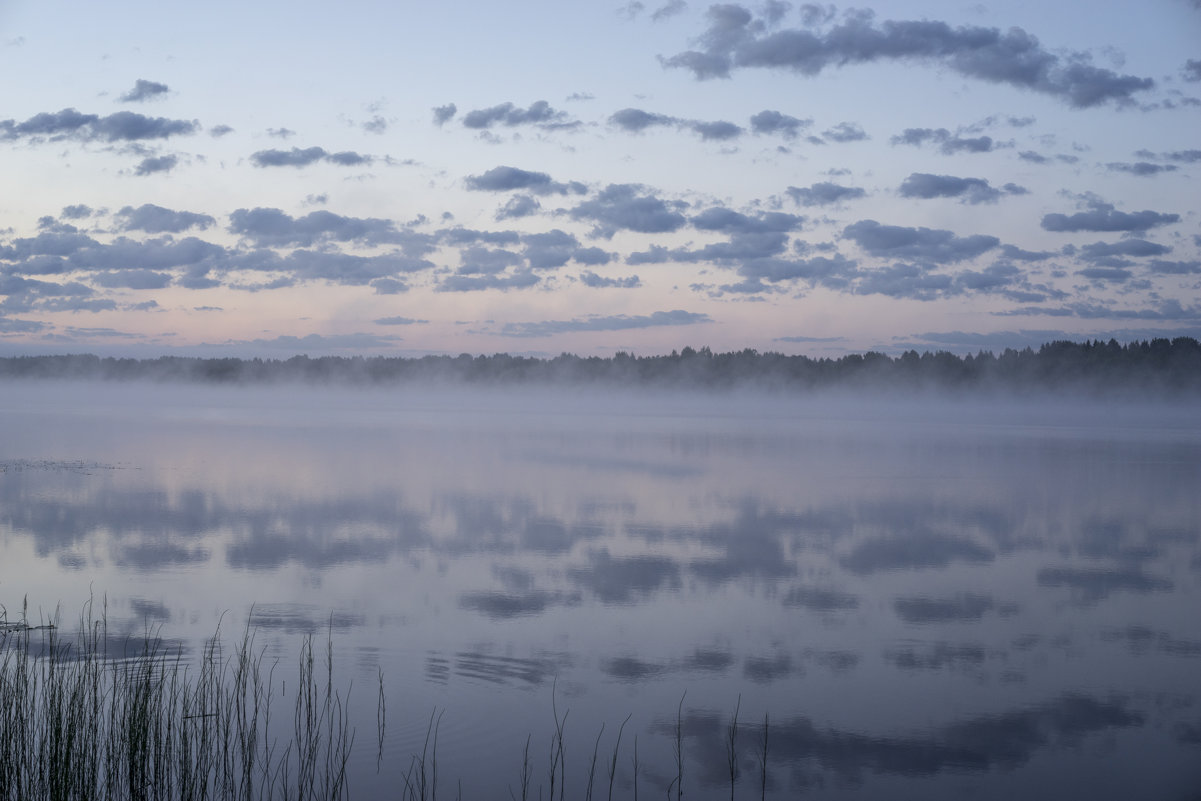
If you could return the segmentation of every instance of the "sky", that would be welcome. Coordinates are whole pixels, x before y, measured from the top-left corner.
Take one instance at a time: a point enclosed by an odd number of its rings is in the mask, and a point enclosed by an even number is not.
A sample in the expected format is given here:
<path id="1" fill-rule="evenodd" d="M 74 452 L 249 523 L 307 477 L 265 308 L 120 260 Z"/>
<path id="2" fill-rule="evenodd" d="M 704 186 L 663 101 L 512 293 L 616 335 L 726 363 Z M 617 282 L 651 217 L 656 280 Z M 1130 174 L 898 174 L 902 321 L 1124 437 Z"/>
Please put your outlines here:
<path id="1" fill-rule="evenodd" d="M 833 356 L 866 351 L 999 351 L 1053 340 L 1201 335 L 1201 0 L 1023 2 L 703 3 L 681 1 L 384 3 L 367 0 L 182 4 L 129 0 L 0 0 L 0 69 L 6 77 L 0 126 L 0 355 L 82 352 L 134 356 L 418 355 L 472 353 L 651 355 L 689 346 Z"/>

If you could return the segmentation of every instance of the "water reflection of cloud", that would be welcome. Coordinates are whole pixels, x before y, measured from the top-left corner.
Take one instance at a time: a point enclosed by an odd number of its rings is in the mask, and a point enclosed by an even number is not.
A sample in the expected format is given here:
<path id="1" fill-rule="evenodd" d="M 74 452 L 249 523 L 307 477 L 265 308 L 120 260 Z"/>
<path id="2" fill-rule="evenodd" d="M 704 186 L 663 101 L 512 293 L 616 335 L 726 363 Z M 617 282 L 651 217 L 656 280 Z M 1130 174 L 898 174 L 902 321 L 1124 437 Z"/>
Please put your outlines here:
<path id="1" fill-rule="evenodd" d="M 747 656 L 743 663 L 743 675 L 748 679 L 756 683 L 770 683 L 785 678 L 800 668 L 794 668 L 793 661 L 789 654 L 780 653 L 770 656 Z"/>
<path id="2" fill-rule="evenodd" d="M 941 672 L 981 667 L 987 658 L 985 648 L 976 644 L 959 644 L 943 642 L 928 644 L 915 644 L 888 650 L 884 654 L 885 660 L 902 670 L 925 670 Z"/>
<path id="3" fill-rule="evenodd" d="M 943 534 L 931 531 L 903 531 L 894 536 L 872 538 L 858 544 L 842 561 L 842 566 L 850 572 L 861 576 L 883 571 L 931 568 L 945 568 L 953 562 L 964 562 L 974 564 L 991 562 L 996 557 L 993 551 L 968 538 Z"/>
<path id="4" fill-rule="evenodd" d="M 680 587 L 680 570 L 674 560 L 662 556 L 644 555 L 612 557 L 606 549 L 589 553 L 589 564 L 585 567 L 568 569 L 567 574 L 573 583 L 588 589 L 607 604 L 627 604 L 637 599 L 643 599 L 661 588 L 676 589 Z"/>
<path id="5" fill-rule="evenodd" d="M 1073 746 L 1084 737 L 1108 731 L 1144 726 L 1146 716 L 1120 700 L 1105 700 L 1081 694 L 1066 694 L 1049 702 L 997 714 L 978 716 L 912 735 L 876 735 L 819 725 L 807 717 L 771 718 L 769 724 L 769 765 L 791 765 L 794 784 L 807 785 L 814 777 L 806 771 L 812 764 L 853 784 L 861 781 L 865 774 L 884 774 L 916 778 L 948 773 L 984 773 L 999 768 L 1013 768 L 1031 760 L 1040 752 L 1054 747 Z M 689 710 L 680 721 L 688 749 L 702 767 L 698 782 L 710 788 L 728 784 L 729 720 L 711 712 Z M 764 725 L 748 720 L 740 721 L 742 752 L 753 764 Z M 656 722 L 651 728 L 661 735 L 674 737 L 676 720 Z M 1188 737 L 1192 729 L 1181 730 Z"/>
<path id="6" fill-rule="evenodd" d="M 555 675 L 558 669 L 556 663 L 548 659 L 534 659 L 499 656 L 478 652 L 463 652 L 455 655 L 453 666 L 453 673 L 462 678 L 478 680 L 500 685 L 520 683 L 535 686 L 543 684 Z"/>
<path id="7" fill-rule="evenodd" d="M 1179 722 L 1174 725 L 1172 730 L 1174 738 L 1180 743 L 1190 745 L 1201 745 L 1201 719 L 1194 723 L 1188 722 Z"/>
<path id="8" fill-rule="evenodd" d="M 825 587 L 799 586 L 791 588 L 783 599 L 784 606 L 802 608 L 818 612 L 831 612 L 858 608 L 860 602 L 858 596 Z"/>
<path id="9" fill-rule="evenodd" d="M 130 599 L 130 606 L 134 616 L 141 620 L 149 622 L 168 622 L 172 616 L 163 602 L 134 597 Z"/>
<path id="10" fill-rule="evenodd" d="M 669 666 L 665 663 L 653 662 L 630 656 L 621 656 L 601 661 L 600 669 L 603 673 L 619 680 L 630 682 L 644 681 L 662 676 L 669 672 Z"/>
<path id="11" fill-rule="evenodd" d="M 210 550 L 200 546 L 191 547 L 167 541 L 126 544 L 121 544 L 115 547 L 113 557 L 118 565 L 143 572 L 174 566 L 200 565 L 210 561 Z"/>
<path id="12" fill-rule="evenodd" d="M 688 566 L 698 577 L 714 583 L 722 583 L 745 577 L 768 578 L 783 578 L 795 575 L 797 570 L 795 559 L 786 555 L 783 535 L 802 531 L 806 518 L 790 513 L 761 509 L 756 501 L 748 500 L 742 503 L 733 521 L 699 528 L 687 535 L 677 534 L 680 538 L 697 540 L 721 550 L 720 556 L 692 560 Z"/>
<path id="13" fill-rule="evenodd" d="M 700 477 L 706 472 L 696 463 L 673 463 L 610 457 L 577 453 L 549 451 L 526 451 L 522 457 L 532 463 L 559 468 L 575 468 L 587 471 L 599 471 L 610 472 L 626 475 L 645 475 L 654 477 L 675 479 Z"/>
<path id="14" fill-rule="evenodd" d="M 256 605 L 252 610 L 249 623 L 251 628 L 279 631 L 288 634 L 299 634 L 312 635 L 322 631 L 344 631 L 364 625 L 363 615 L 340 612 L 325 612 L 322 607 L 308 604 L 290 603 Z"/>
<path id="15" fill-rule="evenodd" d="M 893 606 L 899 617 L 907 623 L 920 624 L 930 624 L 979 621 L 985 613 L 993 610 L 996 605 L 991 597 L 976 594 L 967 593 L 948 598 L 933 598 L 922 596 L 900 598 L 894 599 Z"/>
<path id="16" fill-rule="evenodd" d="M 1112 593 L 1126 591 L 1140 594 L 1170 591 L 1174 585 L 1168 580 L 1144 574 L 1139 569 L 1115 568 L 1085 568 L 1056 567 L 1039 570 L 1037 576 L 1039 585 L 1045 587 L 1066 587 L 1082 602 L 1088 604 L 1105 599 Z"/>
<path id="17" fill-rule="evenodd" d="M 635 682 L 658 678 L 673 674 L 701 673 L 717 675 L 726 673 L 736 661 L 735 655 L 727 649 L 699 647 L 683 659 L 649 660 L 630 655 L 626 655 L 602 660 L 600 666 L 602 672 L 620 681 Z"/>
<path id="18" fill-rule="evenodd" d="M 1132 625 L 1121 629 L 1108 629 L 1101 634 L 1102 640 L 1125 642 L 1130 650 L 1138 655 L 1154 652 L 1183 657 L 1201 657 L 1201 642 L 1175 638 L 1167 632 L 1154 630 L 1145 626 Z"/>
<path id="19" fill-rule="evenodd" d="M 493 620 L 503 620 L 539 614 L 552 606 L 565 606 L 578 604 L 581 598 L 578 594 L 534 590 L 527 592 L 478 591 L 460 594 L 459 605 L 465 609 L 480 613 Z"/>

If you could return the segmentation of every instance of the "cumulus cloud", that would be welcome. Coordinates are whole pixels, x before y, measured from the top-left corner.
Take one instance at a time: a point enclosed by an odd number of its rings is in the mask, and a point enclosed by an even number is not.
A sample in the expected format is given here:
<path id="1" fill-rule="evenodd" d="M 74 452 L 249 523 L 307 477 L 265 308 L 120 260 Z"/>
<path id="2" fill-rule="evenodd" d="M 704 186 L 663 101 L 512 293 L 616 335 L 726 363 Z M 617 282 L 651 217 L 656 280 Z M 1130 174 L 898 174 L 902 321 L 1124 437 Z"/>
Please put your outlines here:
<path id="1" fill-rule="evenodd" d="M 996 237 L 983 235 L 959 237 L 947 230 L 883 225 L 874 220 L 867 219 L 848 225 L 843 231 L 843 236 L 853 241 L 862 249 L 873 256 L 882 258 L 909 259 L 935 264 L 949 264 L 973 258 L 999 246 L 1000 242 Z"/>
<path id="2" fill-rule="evenodd" d="M 531 271 L 519 271 L 510 275 L 487 274 L 483 275 L 461 275 L 457 274 L 446 277 L 436 286 L 435 291 L 442 292 L 458 292 L 481 291 L 491 289 L 502 290 L 529 288 L 538 283 L 542 279 Z"/>
<path id="3" fill-rule="evenodd" d="M 495 216 L 496 220 L 516 219 L 530 216 L 538 212 L 541 208 L 540 201 L 529 195 L 514 195 L 498 210 Z"/>
<path id="4" fill-rule="evenodd" d="M 675 326 L 692 325 L 713 322 L 707 314 L 689 312 L 682 310 L 671 311 L 658 311 L 648 315 L 629 315 L 591 316 L 566 320 L 554 320 L 505 324 L 498 333 L 512 337 L 543 337 L 566 333 L 586 331 L 613 331 L 665 326 Z"/>
<path id="5" fill-rule="evenodd" d="M 820 182 L 804 188 L 789 186 L 786 191 L 796 204 L 802 206 L 811 206 L 834 205 L 843 201 L 861 198 L 866 196 L 866 192 L 863 188 L 842 186 L 831 182 Z"/>
<path id="6" fill-rule="evenodd" d="M 711 207 L 691 218 L 690 222 L 697 228 L 702 230 L 719 231 L 725 233 L 751 233 L 784 232 L 792 231 L 800 227 L 804 221 L 805 217 L 779 212 L 769 212 L 751 216 L 723 207 Z"/>
<path id="7" fill-rule="evenodd" d="M 522 125 L 532 125 L 560 127 L 569 124 L 566 113 L 552 108 L 546 100 L 539 100 L 524 109 L 507 102 L 486 108 L 469 111 L 462 117 L 462 123 L 465 127 L 478 130 L 486 130 L 496 125 L 511 127 Z M 435 109 L 435 120 L 438 121 L 438 110 Z"/>
<path id="8" fill-rule="evenodd" d="M 129 231 L 138 230 L 153 234 L 170 233 L 181 233 L 192 228 L 206 229 L 217 222 L 210 215 L 184 211 L 177 211 L 153 204 L 144 204 L 138 207 L 125 206 L 115 215 L 122 230 Z"/>
<path id="9" fill-rule="evenodd" d="M 734 123 L 726 121 L 713 121 L 709 122 L 699 121 L 691 121 L 686 124 L 689 129 L 701 136 L 703 140 L 725 141 L 737 138 L 743 133 L 743 129 Z"/>
<path id="10" fill-rule="evenodd" d="M 559 229 L 554 229 L 549 232 L 523 235 L 521 241 L 524 246 L 523 255 L 531 269 L 539 270 L 554 269 L 563 266 L 579 252 L 580 243 L 576 237 Z M 589 253 L 584 256 L 585 261 L 592 254 L 595 249 L 589 249 Z"/>
<path id="11" fill-rule="evenodd" d="M 196 133 L 200 126 L 196 121 L 176 120 L 159 117 L 150 117 L 130 111 L 122 111 L 102 117 L 95 114 L 83 114 L 72 107 L 56 112 L 43 112 L 20 122 L 10 119 L 0 121 L 0 138 L 12 140 L 23 138 L 32 140 L 43 139 L 51 140 L 70 139 L 82 141 L 130 142 L 165 138 Z"/>
<path id="12" fill-rule="evenodd" d="M 520 255 L 514 252 L 499 248 L 495 249 L 473 246 L 461 250 L 459 254 L 460 260 L 460 267 L 456 270 L 456 274 L 463 275 L 495 274 L 504 272 L 507 268 L 521 263 L 522 259 Z"/>
<path id="13" fill-rule="evenodd" d="M 1191 82 L 1197 82 L 1201 81 L 1201 59 L 1190 59 L 1186 61 L 1185 65 L 1182 69 L 1182 75 L 1185 80 Z"/>
<path id="14" fill-rule="evenodd" d="M 1160 213 L 1148 210 L 1130 213 L 1117 211 L 1113 205 L 1099 201 L 1091 201 L 1088 210 L 1069 215 L 1058 213 L 1044 215 L 1040 224 L 1044 230 L 1056 232 L 1076 232 L 1083 231 L 1106 232 L 1143 232 L 1151 228 L 1174 223 L 1180 221 L 1180 215 Z"/>
<path id="15" fill-rule="evenodd" d="M 1201 149 L 1191 149 L 1189 150 L 1168 152 L 1162 155 L 1164 158 L 1170 161 L 1185 163 L 1194 163 L 1201 162 Z"/>
<path id="16" fill-rule="evenodd" d="M 655 113 L 635 108 L 625 108 L 610 114 L 609 123 L 629 133 L 640 133 L 652 127 L 673 127 L 688 130 L 699 135 L 704 141 L 725 141 L 738 138 L 745 130 L 733 122 L 719 120 L 715 121 L 693 120 Z"/>
<path id="17" fill-rule="evenodd" d="M 468 177 L 465 182 L 468 189 L 480 191 L 509 191 L 519 189 L 528 189 L 548 185 L 552 181 L 548 173 L 528 171 L 513 167 L 505 166 L 499 166 L 485 172 L 481 175 Z"/>
<path id="18" fill-rule="evenodd" d="M 457 112 L 457 107 L 453 102 L 445 105 L 432 108 L 433 114 L 433 120 L 436 125 L 441 126 L 454 117 Z"/>
<path id="19" fill-rule="evenodd" d="M 1114 257 L 1142 257 L 1166 255 L 1171 252 L 1171 248 L 1160 244 L 1137 238 L 1132 238 L 1113 243 L 1097 242 L 1082 246 L 1080 253 L 1081 257 L 1093 263 L 1099 263 Z"/>
<path id="20" fill-rule="evenodd" d="M 1027 190 L 1012 183 L 1005 184 L 1002 189 L 992 187 L 987 180 L 978 178 L 964 178 L 946 175 L 937 175 L 926 173 L 913 173 L 901 183 L 899 192 L 902 197 L 927 199 L 932 198 L 957 198 L 962 202 L 971 204 L 994 203 L 1004 194 L 1025 194 Z"/>
<path id="21" fill-rule="evenodd" d="M 594 235 L 609 238 L 618 230 L 630 230 L 643 233 L 664 233 L 677 230 L 686 224 L 685 217 L 679 212 L 688 205 L 681 201 L 666 201 L 648 193 L 645 187 L 634 184 L 610 184 L 592 199 L 582 202 L 569 212 L 574 220 L 589 220 L 595 223 Z"/>
<path id="22" fill-rule="evenodd" d="M 98 273 L 91 278 L 94 283 L 107 288 L 148 289 L 160 289 L 170 285 L 172 278 L 170 274 L 147 270 L 128 269 Z"/>
<path id="23" fill-rule="evenodd" d="M 83 219 L 89 217 L 93 211 L 90 207 L 85 204 L 76 204 L 63 207 L 61 214 L 62 218 L 67 219 Z"/>
<path id="24" fill-rule="evenodd" d="M 829 140 L 841 143 L 852 142 L 866 140 L 868 136 L 859 124 L 844 121 L 833 127 L 822 132 L 822 136 Z"/>
<path id="25" fill-rule="evenodd" d="M 890 137 L 890 144 L 895 145 L 901 144 L 921 147 L 928 143 L 936 144 L 941 153 L 951 155 L 962 152 L 977 153 L 993 151 L 996 143 L 990 136 L 964 137 L 958 134 L 953 134 L 945 128 L 932 129 L 928 128 L 907 128 L 901 134 Z"/>
<path id="26" fill-rule="evenodd" d="M 253 209 L 238 209 L 230 214 L 228 231 L 247 239 L 261 247 L 278 247 L 285 246 L 308 247 L 325 242 L 357 242 L 369 246 L 389 244 L 398 245 L 410 256 L 421 256 L 434 248 L 433 237 L 397 227 L 391 220 L 342 216 L 325 210 L 317 210 L 301 217 L 293 217 L 276 208 L 257 207 Z"/>
<path id="27" fill-rule="evenodd" d="M 133 88 L 119 97 L 120 102 L 143 102 L 152 99 L 156 99 L 169 92 L 169 87 L 165 84 L 142 79 L 137 79 Z"/>
<path id="28" fill-rule="evenodd" d="M 803 259 L 765 258 L 747 260 L 739 266 L 738 273 L 758 286 L 754 291 L 762 291 L 761 281 L 776 283 L 803 280 L 812 285 L 818 285 L 844 290 L 859 273 L 856 263 L 840 254 L 831 257 L 819 256 Z"/>
<path id="29" fill-rule="evenodd" d="M 778 134 L 787 139 L 794 139 L 804 130 L 813 124 L 813 119 L 801 119 L 773 110 L 764 110 L 750 117 L 751 131 L 756 134 Z"/>
<path id="30" fill-rule="evenodd" d="M 1110 103 L 1121 105 L 1132 103 L 1136 94 L 1151 89 L 1155 83 L 1149 78 L 1121 74 L 1092 64 L 1089 54 L 1076 52 L 1059 55 L 1043 47 L 1037 38 L 1016 26 L 1005 31 L 995 28 L 951 25 L 935 20 L 877 22 L 869 13 L 847 14 L 841 22 L 826 29 L 773 29 L 741 5 L 713 5 L 708 12 L 709 26 L 701 37 L 703 49 L 685 51 L 662 60 L 664 67 L 688 69 L 698 79 L 727 78 L 733 69 L 758 68 L 787 70 L 805 77 L 816 76 L 826 69 L 884 61 L 907 61 L 944 66 L 968 78 L 1043 93 L 1080 109 Z"/>
<path id="31" fill-rule="evenodd" d="M 258 151 L 252 154 L 250 158 L 253 165 L 260 168 L 273 167 L 304 167 L 320 161 L 324 161 L 342 166 L 356 166 L 373 162 L 372 157 L 351 151 L 345 151 L 334 153 L 327 152 L 324 148 L 314 146 L 302 149 L 294 147 L 289 150 L 269 149 Z"/>
<path id="32" fill-rule="evenodd" d="M 229 343 L 236 345 L 304 353 L 314 351 L 372 349 L 391 347 L 399 340 L 395 337 L 366 333 L 352 333 L 327 335 L 311 334 L 301 337 L 290 335 L 282 335 L 269 339 L 263 338 Z"/>
<path id="33" fill-rule="evenodd" d="M 400 316 L 392 316 L 388 317 L 376 318 L 373 322 L 379 325 L 402 325 L 427 324 L 429 320 L 411 318 Z"/>
<path id="34" fill-rule="evenodd" d="M 591 271 L 585 271 L 580 275 L 580 279 L 586 286 L 594 288 L 637 288 L 641 286 L 640 280 L 638 276 L 634 275 L 623 278 L 614 278 L 601 276 Z"/>
<path id="35" fill-rule="evenodd" d="M 687 3 L 683 0 L 670 0 L 650 14 L 652 21 L 657 22 L 665 20 L 681 13 L 687 8 Z"/>
<path id="36" fill-rule="evenodd" d="M 144 158 L 135 169 L 136 176 L 146 176 L 162 172 L 168 172 L 178 165 L 178 157 L 174 155 L 166 155 L 162 156 L 152 156 Z"/>
<path id="37" fill-rule="evenodd" d="M 634 108 L 626 108 L 614 112 L 609 118 L 609 122 L 628 132 L 638 133 L 654 126 L 672 126 L 678 123 L 677 118 L 665 115 L 653 113 Z"/>
<path id="38" fill-rule="evenodd" d="M 464 180 L 468 190 L 502 192 L 506 191 L 523 190 L 542 195 L 551 194 L 586 194 L 588 188 L 583 184 L 575 181 L 566 183 L 554 182 L 547 173 L 526 170 L 502 165 L 489 170 L 479 176 L 469 176 Z"/>
<path id="39" fill-rule="evenodd" d="M 1142 161 L 1132 163 L 1120 162 L 1111 162 L 1106 165 L 1107 169 L 1112 172 L 1121 172 L 1143 177 L 1153 176 L 1165 172 L 1171 172 L 1179 169 L 1174 165 L 1163 165 Z"/>

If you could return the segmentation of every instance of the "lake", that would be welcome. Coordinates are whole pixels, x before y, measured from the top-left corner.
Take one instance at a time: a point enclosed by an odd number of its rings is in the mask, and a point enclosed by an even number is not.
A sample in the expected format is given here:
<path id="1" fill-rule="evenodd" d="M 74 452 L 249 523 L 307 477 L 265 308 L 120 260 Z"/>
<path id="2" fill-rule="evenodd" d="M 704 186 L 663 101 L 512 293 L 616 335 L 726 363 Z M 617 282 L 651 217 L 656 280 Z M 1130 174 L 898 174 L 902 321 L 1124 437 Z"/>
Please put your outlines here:
<path id="1" fill-rule="evenodd" d="M 562 727 L 568 797 L 583 799 L 591 755 L 599 752 L 595 797 L 607 796 L 609 758 L 617 750 L 613 797 L 632 798 L 636 753 L 638 794 L 660 799 L 675 779 L 678 730 L 686 799 L 730 797 L 729 728 L 736 710 L 734 790 L 737 798 L 1197 799 L 1201 791 L 1201 420 L 1195 404 L 1103 404 L 1090 401 L 748 396 L 545 389 L 233 387 L 47 381 L 0 385 L 0 599 L 11 621 L 27 599 L 30 622 L 58 617 L 61 631 L 72 630 L 90 598 L 105 613 L 111 637 L 155 635 L 195 659 L 213 633 L 237 641 L 248 623 L 267 660 L 285 677 L 305 637 L 333 650 L 334 680 L 346 689 L 356 733 L 350 776 L 351 798 L 396 797 L 435 720 L 440 795 L 504 800 L 519 792 L 524 747 L 529 744 L 532 798 L 547 787 L 556 715 Z M 376 723 L 381 680 L 387 705 L 382 739 Z"/>

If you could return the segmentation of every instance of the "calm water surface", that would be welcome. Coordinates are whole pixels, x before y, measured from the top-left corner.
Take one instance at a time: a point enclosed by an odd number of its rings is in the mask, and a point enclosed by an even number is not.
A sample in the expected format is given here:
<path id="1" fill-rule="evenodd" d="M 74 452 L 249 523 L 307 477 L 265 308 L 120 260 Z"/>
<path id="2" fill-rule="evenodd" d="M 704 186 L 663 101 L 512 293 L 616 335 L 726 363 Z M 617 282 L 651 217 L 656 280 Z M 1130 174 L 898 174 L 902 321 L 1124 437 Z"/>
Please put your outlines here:
<path id="1" fill-rule="evenodd" d="M 69 629 L 89 597 L 106 601 L 110 631 L 140 635 L 150 630 L 194 656 L 218 628 L 233 641 L 249 619 L 269 659 L 292 666 L 304 636 L 332 637 L 336 677 L 348 685 L 356 727 L 351 797 L 387 797 L 422 746 L 431 715 L 437 715 L 440 794 L 500 800 L 516 789 L 528 735 L 536 788 L 546 784 L 554 713 L 565 714 L 568 796 L 581 797 L 594 744 L 606 761 L 625 718 L 613 797 L 631 797 L 636 735 L 640 795 L 659 799 L 675 775 L 673 740 L 678 714 L 684 743 L 686 799 L 729 798 L 728 726 L 739 708 L 737 798 L 760 797 L 759 741 L 768 715 L 767 796 L 775 798 L 992 798 L 1197 799 L 1201 793 L 1201 423 L 1194 407 L 967 401 L 937 403 L 487 391 L 360 391 L 29 383 L 0 386 L 0 600 L 12 615 L 27 596 L 32 618 L 59 615 Z M 388 722 L 381 752 L 376 737 L 377 688 L 383 673 Z"/>

